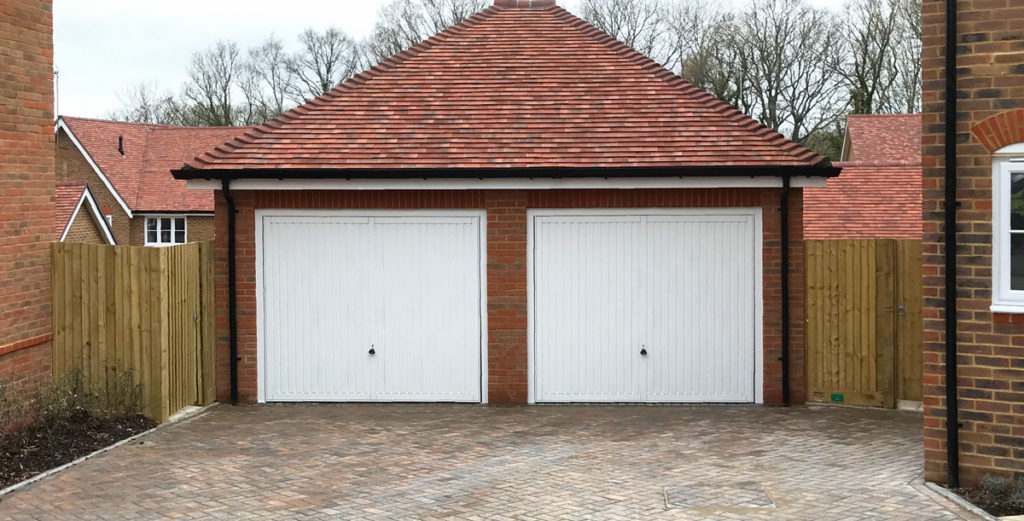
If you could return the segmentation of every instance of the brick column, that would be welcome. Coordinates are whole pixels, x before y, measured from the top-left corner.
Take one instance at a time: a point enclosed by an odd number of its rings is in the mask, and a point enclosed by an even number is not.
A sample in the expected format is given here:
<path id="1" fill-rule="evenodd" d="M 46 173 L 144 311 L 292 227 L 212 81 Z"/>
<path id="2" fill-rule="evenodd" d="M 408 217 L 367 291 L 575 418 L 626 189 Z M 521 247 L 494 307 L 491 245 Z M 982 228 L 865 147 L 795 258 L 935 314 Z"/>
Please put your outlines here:
<path id="1" fill-rule="evenodd" d="M 486 195 L 487 225 L 487 281 L 489 402 L 496 404 L 524 404 L 527 400 L 528 377 L 527 338 L 527 195 L 525 191 L 488 191 Z"/>

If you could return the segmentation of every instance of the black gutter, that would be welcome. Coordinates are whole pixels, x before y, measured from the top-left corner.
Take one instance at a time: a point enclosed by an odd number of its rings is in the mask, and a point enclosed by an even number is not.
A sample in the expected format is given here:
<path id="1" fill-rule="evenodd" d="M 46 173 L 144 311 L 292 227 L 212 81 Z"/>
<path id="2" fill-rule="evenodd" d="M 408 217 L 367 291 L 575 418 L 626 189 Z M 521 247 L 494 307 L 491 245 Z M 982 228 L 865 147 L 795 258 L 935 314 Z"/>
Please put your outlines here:
<path id="1" fill-rule="evenodd" d="M 473 179 L 496 178 L 504 179 L 517 178 L 608 178 L 631 177 L 809 177 L 837 177 L 842 169 L 827 161 L 815 166 L 798 165 L 786 166 L 694 166 L 672 167 L 586 167 L 572 168 L 530 167 L 502 167 L 498 165 L 487 168 L 418 168 L 396 169 L 341 169 L 335 168 L 313 169 L 198 169 L 184 168 L 172 171 L 173 176 L 178 179 L 370 179 Z"/>
<path id="2" fill-rule="evenodd" d="M 958 325 L 957 312 L 957 199 L 957 55 L 957 0 L 946 0 L 945 94 L 945 135 L 944 139 L 945 157 L 944 204 L 945 224 L 945 342 L 946 382 L 947 484 L 950 488 L 959 488 L 959 452 L 958 375 L 957 344 Z"/>
<path id="3" fill-rule="evenodd" d="M 226 201 L 228 217 L 228 258 L 229 324 L 230 396 L 232 404 L 238 404 L 238 355 L 237 332 L 237 317 L 236 308 L 237 302 L 236 279 L 236 235 L 235 231 L 236 219 L 236 208 L 230 189 L 230 180 L 225 178 L 222 182 L 222 191 Z"/>
<path id="4" fill-rule="evenodd" d="M 788 224 L 789 218 L 789 201 L 791 180 L 789 176 L 782 176 L 783 183 L 781 199 L 780 217 L 781 223 L 781 259 L 782 339 L 781 353 L 782 387 L 783 402 L 785 406 L 789 406 L 791 401 L 790 396 L 789 365 L 790 329 L 789 258 L 790 248 Z"/>

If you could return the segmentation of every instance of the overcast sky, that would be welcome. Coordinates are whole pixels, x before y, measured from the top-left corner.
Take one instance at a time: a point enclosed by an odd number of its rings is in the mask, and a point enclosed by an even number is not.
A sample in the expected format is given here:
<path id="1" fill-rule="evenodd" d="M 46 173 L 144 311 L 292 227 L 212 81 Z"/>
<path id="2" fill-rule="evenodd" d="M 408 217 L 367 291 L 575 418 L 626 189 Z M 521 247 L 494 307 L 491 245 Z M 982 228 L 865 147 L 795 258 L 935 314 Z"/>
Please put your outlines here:
<path id="1" fill-rule="evenodd" d="M 104 118 L 119 105 L 119 97 L 130 85 L 140 82 L 153 82 L 162 90 L 178 91 L 184 81 L 191 54 L 207 47 L 219 39 L 235 40 L 243 49 L 257 44 L 271 34 L 277 35 L 290 48 L 294 48 L 296 36 L 307 27 L 321 29 L 331 26 L 339 27 L 356 39 L 362 39 L 372 31 L 377 12 L 387 0 L 178 0 L 167 2 L 144 0 L 57 0 L 54 4 L 54 25 L 55 67 L 59 73 L 58 110 L 61 115 Z M 814 5 L 837 9 L 843 0 L 809 0 Z M 560 0 L 558 4 L 574 12 L 579 0 Z"/>

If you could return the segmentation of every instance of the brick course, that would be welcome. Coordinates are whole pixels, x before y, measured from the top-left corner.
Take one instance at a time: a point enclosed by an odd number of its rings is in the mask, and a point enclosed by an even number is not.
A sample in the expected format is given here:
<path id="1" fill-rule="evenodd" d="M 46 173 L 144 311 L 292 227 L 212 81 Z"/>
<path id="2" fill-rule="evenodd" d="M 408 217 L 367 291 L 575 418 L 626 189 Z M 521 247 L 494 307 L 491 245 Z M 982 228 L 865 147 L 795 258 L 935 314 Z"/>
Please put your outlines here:
<path id="1" fill-rule="evenodd" d="M 765 403 L 781 403 L 781 251 L 778 189 L 711 189 L 637 190 L 477 190 L 453 191 L 297 191 L 233 192 L 236 206 L 236 232 L 239 380 L 239 397 L 242 402 L 254 402 L 257 396 L 256 341 L 255 209 L 274 208 L 361 209 L 483 209 L 487 211 L 488 341 L 489 402 L 499 404 L 521 404 L 527 401 L 527 208 L 763 207 L 764 389 Z M 803 309 L 802 193 L 794 188 L 791 197 L 791 297 L 792 312 L 790 377 L 793 403 L 804 402 L 803 335 Z M 227 251 L 227 218 L 224 197 L 218 191 L 216 219 L 217 378 L 218 398 L 225 401 L 229 395 Z M 518 281 L 513 288 L 497 280 Z"/>
<path id="2" fill-rule="evenodd" d="M 5 65 L 0 78 L 0 185 L 0 274 L 0 381 L 8 380 L 30 391 L 45 383 L 48 373 L 50 351 L 48 337 L 51 332 L 50 304 L 49 243 L 53 240 L 55 212 L 54 206 L 53 84 L 52 1 L 25 0 L 15 3 L 5 2 L 0 8 L 0 62 Z"/>
<path id="3" fill-rule="evenodd" d="M 1024 139 L 1024 111 L 1013 110 L 1024 105 L 1024 10 L 1014 0 L 959 0 L 958 85 L 958 245 L 958 350 L 961 423 L 961 480 L 970 486 L 987 474 L 1024 475 L 1024 344 L 1024 315 L 993 314 L 989 309 L 992 296 L 992 150 Z M 923 241 L 925 456 L 925 478 L 941 482 L 946 481 L 944 286 L 943 206 L 944 176 L 944 110 L 945 2 L 941 0 L 923 1 L 923 189 L 924 236 Z"/>

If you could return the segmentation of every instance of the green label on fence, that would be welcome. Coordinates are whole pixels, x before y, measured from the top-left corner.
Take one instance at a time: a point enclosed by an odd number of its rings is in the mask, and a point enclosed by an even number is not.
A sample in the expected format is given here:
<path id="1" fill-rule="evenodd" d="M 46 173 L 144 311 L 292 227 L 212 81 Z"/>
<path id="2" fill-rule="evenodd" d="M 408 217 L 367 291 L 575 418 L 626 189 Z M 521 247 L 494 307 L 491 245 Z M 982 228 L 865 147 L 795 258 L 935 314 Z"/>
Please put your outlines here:
<path id="1" fill-rule="evenodd" d="M 840 402 L 838 403 L 844 402 L 844 395 L 840 393 L 834 393 L 830 395 L 830 397 L 832 402 Z"/>

